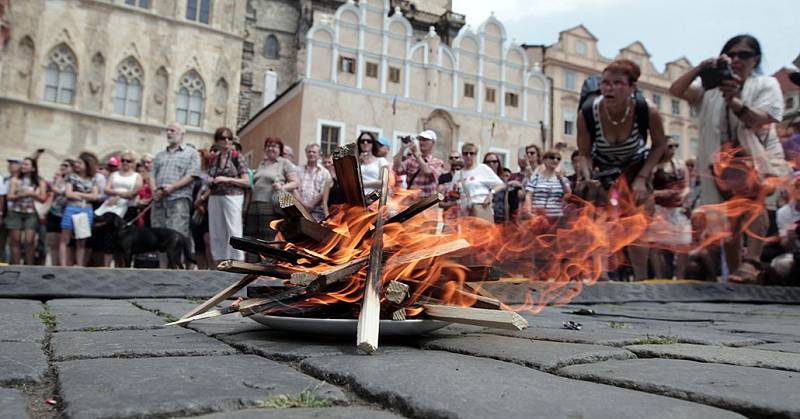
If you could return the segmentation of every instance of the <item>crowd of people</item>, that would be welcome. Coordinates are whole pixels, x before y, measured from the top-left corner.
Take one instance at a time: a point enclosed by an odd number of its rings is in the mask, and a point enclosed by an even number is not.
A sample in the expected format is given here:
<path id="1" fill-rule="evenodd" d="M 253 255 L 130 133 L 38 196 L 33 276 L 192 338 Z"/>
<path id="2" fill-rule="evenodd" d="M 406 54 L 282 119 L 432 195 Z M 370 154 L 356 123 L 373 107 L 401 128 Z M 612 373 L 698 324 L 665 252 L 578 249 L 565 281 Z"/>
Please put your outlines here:
<path id="1" fill-rule="evenodd" d="M 679 143 L 665 133 L 658 109 L 643 98 L 636 86 L 641 70 L 632 60 L 618 59 L 584 84 L 578 111 L 577 149 L 570 157 L 571 165 L 561 163 L 562 153 L 531 144 L 519 149 L 517 172 L 503 166 L 501 156 L 491 151 L 480 156 L 478 145 L 468 142 L 447 156 L 447 162 L 433 154 L 438 135 L 430 129 L 402 139 L 400 150 L 391 150 L 391 142 L 368 131 L 356 137 L 364 195 L 369 196 L 380 188 L 382 167 L 390 167 L 392 189 L 415 189 L 420 197 L 442 193 L 440 227 L 445 229 L 467 216 L 496 224 L 522 223 L 533 217 L 545 217 L 553 226 L 567 226 L 572 206 L 590 204 L 600 208 L 615 207 L 625 194 L 650 220 L 647 230 L 625 252 L 634 279 L 687 277 L 748 282 L 763 281 L 765 271 L 782 284 L 798 277 L 800 201 L 800 159 L 800 120 L 794 120 L 786 131 L 775 130 L 783 111 L 783 99 L 776 79 L 760 74 L 761 47 L 754 37 L 742 34 L 726 42 L 719 57 L 705 60 L 672 83 L 670 94 L 688 101 L 695 111 L 701 138 L 697 157 L 684 161 L 678 157 Z M 0 255 L 11 263 L 107 266 L 122 266 L 126 259 L 116 258 L 125 229 L 167 229 L 180 233 L 193 256 L 186 259 L 202 269 L 213 268 L 219 260 L 245 260 L 244 253 L 229 246 L 231 236 L 253 236 L 269 241 L 276 237 L 269 224 L 282 216 L 277 200 L 280 191 L 290 193 L 320 222 L 330 215 L 331 207 L 345 202 L 331 155 L 321 155 L 317 143 L 305 147 L 305 164 L 296 166 L 292 149 L 276 137 L 265 138 L 261 163 L 250 169 L 230 128 L 217 128 L 211 148 L 199 150 L 183 142 L 184 128 L 174 123 L 166 131 L 167 148 L 154 156 L 125 151 L 102 162 L 90 151 L 64 160 L 52 179 L 38 174 L 37 160 L 43 149 L 25 159 L 8 159 L 8 174 L 0 191 L 1 208 Z M 740 198 L 758 202 L 744 214 L 718 210 L 720 204 Z M 699 246 L 708 230 L 727 229 L 730 237 L 710 245 Z M 624 271 L 609 269 L 611 279 L 626 276 Z M 725 154 L 741 165 L 719 163 Z M 765 185 L 778 185 L 765 193 Z"/>

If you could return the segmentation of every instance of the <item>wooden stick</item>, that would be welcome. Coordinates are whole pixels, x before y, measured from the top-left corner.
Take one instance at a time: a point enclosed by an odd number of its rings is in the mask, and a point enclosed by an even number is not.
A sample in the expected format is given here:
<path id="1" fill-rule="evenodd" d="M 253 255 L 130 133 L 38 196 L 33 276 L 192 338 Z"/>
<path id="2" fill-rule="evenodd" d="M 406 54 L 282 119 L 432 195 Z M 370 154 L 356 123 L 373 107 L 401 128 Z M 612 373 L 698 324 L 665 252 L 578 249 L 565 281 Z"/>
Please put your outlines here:
<path id="1" fill-rule="evenodd" d="M 288 269 L 275 266 L 271 266 L 254 263 L 250 263 L 233 260 L 223 260 L 217 264 L 217 270 L 227 272 L 249 274 L 256 274 L 269 277 L 283 279 L 289 279 L 293 272 Z"/>
<path id="2" fill-rule="evenodd" d="M 404 222 L 429 208 L 434 206 L 444 199 L 444 195 L 437 193 L 428 197 L 421 199 L 386 221 L 387 224 Z"/>
<path id="3" fill-rule="evenodd" d="M 318 223 L 316 221 L 305 206 L 297 200 L 293 194 L 285 191 L 280 191 L 278 197 L 279 205 L 289 217 L 303 218 L 314 223 Z"/>
<path id="4" fill-rule="evenodd" d="M 391 266 L 404 265 L 421 260 L 429 259 L 451 253 L 471 246 L 469 242 L 464 239 L 460 239 L 438 245 L 425 249 L 401 255 L 389 260 L 389 265 Z"/>
<path id="5" fill-rule="evenodd" d="M 389 186 L 389 167 L 383 166 L 380 178 L 382 184 L 378 210 L 369 258 L 369 264 L 364 293 L 357 329 L 357 347 L 364 352 L 370 354 L 376 351 L 378 346 L 380 319 L 380 301 L 382 266 L 383 238 L 383 231 L 387 209 L 386 204 Z"/>
<path id="6" fill-rule="evenodd" d="M 321 263 L 321 260 L 312 256 L 303 254 L 293 251 L 279 248 L 266 244 L 260 240 L 252 238 L 230 237 L 230 245 L 236 249 L 263 255 L 282 261 L 296 265 L 300 265 L 301 258 L 307 260 L 313 264 Z"/>
<path id="7" fill-rule="evenodd" d="M 288 218 L 278 225 L 278 229 L 284 236 L 288 240 L 292 242 L 297 242 L 310 241 L 318 243 L 324 243 L 330 241 L 333 236 L 337 234 L 332 230 L 319 224 L 315 221 L 310 221 L 304 218 L 300 218 L 288 219 Z"/>
<path id="8" fill-rule="evenodd" d="M 185 319 L 196 315 L 204 313 L 221 302 L 225 300 L 259 277 L 259 275 L 253 274 L 245 276 L 237 282 L 219 292 L 219 293 L 215 295 L 205 302 L 196 307 L 180 318 Z"/>
<path id="9" fill-rule="evenodd" d="M 426 315 L 433 319 L 456 323 L 470 324 L 480 326 L 514 330 L 521 330 L 527 328 L 528 324 L 527 320 L 518 314 L 513 312 L 501 310 L 491 310 L 467 307 L 463 307 L 427 304 L 423 306 Z"/>
<path id="10" fill-rule="evenodd" d="M 344 146 L 336 148 L 333 152 L 333 160 L 338 181 L 343 193 L 346 202 L 351 205 L 366 208 L 366 201 L 363 190 L 362 178 L 358 156 L 358 145 L 355 143 L 349 143 Z"/>
<path id="11" fill-rule="evenodd" d="M 184 317 L 178 320 L 164 325 L 165 326 L 182 325 L 194 321 L 209 318 L 217 317 L 237 312 L 239 307 L 233 306 L 234 305 L 220 309 L 215 309 L 202 313 L 189 317 Z"/>
<path id="12" fill-rule="evenodd" d="M 319 289 L 350 277 L 359 271 L 368 262 L 369 257 L 365 256 L 360 258 L 354 259 L 345 264 L 334 267 L 319 274 L 307 273 L 296 273 L 291 275 L 290 283 L 298 285 L 310 285 L 316 282 L 315 287 Z"/>
<path id="13" fill-rule="evenodd" d="M 402 308 L 397 310 L 392 313 L 392 320 L 399 321 L 407 320 L 406 319 L 406 313 L 405 309 Z"/>

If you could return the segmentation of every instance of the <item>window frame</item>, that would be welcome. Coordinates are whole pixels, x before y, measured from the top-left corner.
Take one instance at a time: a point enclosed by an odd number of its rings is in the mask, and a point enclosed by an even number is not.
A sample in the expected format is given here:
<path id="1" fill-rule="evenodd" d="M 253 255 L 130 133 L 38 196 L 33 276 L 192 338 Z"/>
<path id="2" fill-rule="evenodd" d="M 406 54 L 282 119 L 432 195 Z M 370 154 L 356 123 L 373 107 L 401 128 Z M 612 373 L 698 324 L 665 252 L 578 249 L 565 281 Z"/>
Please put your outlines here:
<path id="1" fill-rule="evenodd" d="M 202 128 L 205 106 L 206 94 L 205 83 L 199 73 L 195 69 L 183 74 L 178 81 L 178 91 L 176 97 L 176 121 L 186 126 L 192 126 Z M 186 86 L 184 81 L 187 76 L 192 76 L 196 77 L 200 84 L 199 88 L 195 86 Z M 196 103 L 197 93 L 199 93 L 200 105 L 199 110 L 193 108 L 193 104 Z M 192 123 L 192 118 L 193 114 L 197 114 L 197 124 Z M 180 107 L 185 95 L 185 108 Z M 182 111 L 186 113 L 183 119 L 180 116 Z M 182 93 L 185 89 L 186 95 Z"/>
<path id="2" fill-rule="evenodd" d="M 280 59 L 280 42 L 274 34 L 270 34 L 266 37 L 263 52 L 264 57 L 268 59 Z M 272 39 L 274 42 L 274 54 L 271 54 L 270 47 L 270 42 Z"/>
<path id="3" fill-rule="evenodd" d="M 518 108 L 519 106 L 519 94 L 518 94 L 514 92 L 507 92 L 506 91 L 504 100 L 505 106 L 509 107 Z"/>
<path id="4" fill-rule="evenodd" d="M 397 84 L 399 84 L 401 79 L 401 71 L 400 67 L 392 66 L 388 66 L 388 78 L 389 82 Z"/>
<path id="5" fill-rule="evenodd" d="M 78 73 L 77 72 L 77 57 L 70 47 L 65 44 L 58 44 L 48 55 L 48 63 L 45 67 L 45 75 L 43 97 L 43 101 L 70 106 L 74 105 L 75 99 Z"/>
<path id="6" fill-rule="evenodd" d="M 356 58 L 352 57 L 344 56 L 339 56 L 339 72 L 351 74 L 356 74 L 356 66 L 357 62 Z"/>
<path id="7" fill-rule="evenodd" d="M 344 122 L 322 119 L 318 119 L 317 122 L 315 143 L 320 146 L 320 155 L 327 154 L 331 154 L 334 148 L 342 145 L 344 140 L 346 125 Z M 335 145 L 329 150 L 325 150 L 322 140 L 323 131 L 325 127 L 338 128 L 339 132 L 338 138 Z"/>
<path id="8" fill-rule="evenodd" d="M 379 67 L 378 63 L 369 61 L 365 61 L 365 76 L 369 78 L 372 78 L 377 79 L 379 75 Z"/>
<path id="9" fill-rule="evenodd" d="M 213 8 L 212 0 L 187 0 L 186 3 L 185 19 L 191 21 L 203 24 L 211 24 L 211 16 Z M 203 12 L 204 8 L 206 13 L 204 21 L 203 19 Z M 189 12 L 193 9 L 192 13 Z"/>
<path id="10" fill-rule="evenodd" d="M 577 115 L 575 111 L 568 109 L 562 109 L 562 114 L 563 126 L 562 135 L 573 137 L 577 135 L 577 127 L 576 123 L 577 121 Z"/>
<path id="11" fill-rule="evenodd" d="M 115 114 L 127 117 L 137 118 L 141 117 L 141 113 L 144 84 L 144 71 L 140 63 L 132 57 L 128 57 L 121 62 L 117 67 L 117 73 L 114 82 L 115 86 L 113 100 L 114 108 L 113 110 Z M 123 74 L 123 64 L 134 65 L 138 68 L 138 75 L 134 74 Z M 132 101 L 130 93 L 134 90 L 139 97 Z M 116 108 L 120 100 L 122 101 L 122 108 L 121 112 Z M 124 86 L 124 94 L 120 96 L 120 86 Z M 135 111 L 133 113 L 129 112 L 131 108 Z"/>
<path id="12" fill-rule="evenodd" d="M 489 103 L 496 103 L 496 88 L 486 86 L 484 94 L 485 94 L 485 101 Z"/>
<path id="13" fill-rule="evenodd" d="M 577 76 L 575 72 L 569 70 L 565 70 L 563 74 L 564 76 L 564 89 L 571 90 L 573 91 L 577 89 Z"/>
<path id="14" fill-rule="evenodd" d="M 475 97 L 475 84 L 473 83 L 464 82 L 464 89 L 463 94 L 464 92 L 464 97 L 474 99 Z"/>
<path id="15" fill-rule="evenodd" d="M 680 100 L 678 99 L 672 98 L 671 101 L 671 114 L 674 116 L 681 116 L 681 111 Z"/>

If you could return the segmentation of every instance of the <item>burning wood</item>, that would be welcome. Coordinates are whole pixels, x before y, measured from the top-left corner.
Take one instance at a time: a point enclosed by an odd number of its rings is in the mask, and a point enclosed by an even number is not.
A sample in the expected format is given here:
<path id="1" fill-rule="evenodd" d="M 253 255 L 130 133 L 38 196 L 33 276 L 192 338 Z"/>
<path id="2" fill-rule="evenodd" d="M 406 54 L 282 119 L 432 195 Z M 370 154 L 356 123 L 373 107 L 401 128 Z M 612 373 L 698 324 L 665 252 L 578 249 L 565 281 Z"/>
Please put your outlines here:
<path id="1" fill-rule="evenodd" d="M 528 327 L 528 322 L 521 316 L 515 312 L 499 310 L 490 310 L 475 308 L 427 304 L 423 306 L 426 314 L 430 317 L 434 319 L 450 322 L 513 330 L 521 330 Z"/>
<path id="2" fill-rule="evenodd" d="M 343 193 L 345 197 L 345 201 L 350 205 L 358 207 L 366 208 L 366 199 L 363 190 L 362 179 L 358 155 L 358 145 L 355 143 L 350 143 L 333 151 L 333 160 L 338 181 Z"/>

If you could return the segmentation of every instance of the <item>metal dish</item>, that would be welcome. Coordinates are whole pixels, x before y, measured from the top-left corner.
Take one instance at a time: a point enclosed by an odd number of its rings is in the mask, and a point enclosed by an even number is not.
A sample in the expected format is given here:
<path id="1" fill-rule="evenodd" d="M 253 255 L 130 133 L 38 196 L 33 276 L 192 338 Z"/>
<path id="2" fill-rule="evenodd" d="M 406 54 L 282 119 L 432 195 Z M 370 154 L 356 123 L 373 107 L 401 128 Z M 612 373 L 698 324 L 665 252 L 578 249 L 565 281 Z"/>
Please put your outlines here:
<path id="1" fill-rule="evenodd" d="M 325 319 L 272 316 L 256 314 L 249 317 L 256 321 L 273 329 L 304 334 L 336 336 L 356 336 L 358 319 Z M 425 319 L 412 319 L 403 321 L 385 320 L 380 320 L 380 336 L 413 336 L 422 334 L 442 328 L 451 323 Z"/>

